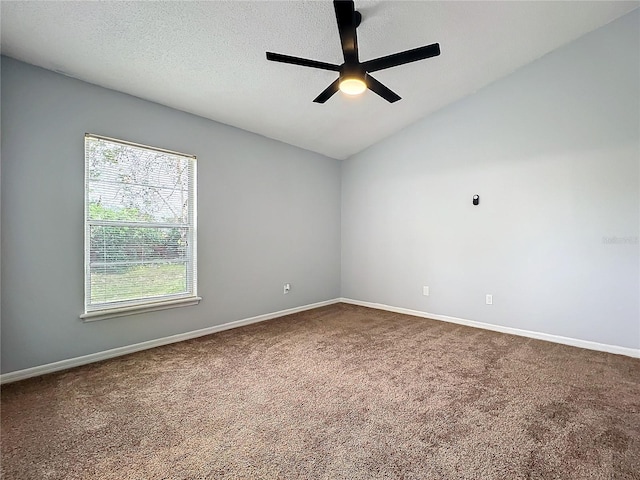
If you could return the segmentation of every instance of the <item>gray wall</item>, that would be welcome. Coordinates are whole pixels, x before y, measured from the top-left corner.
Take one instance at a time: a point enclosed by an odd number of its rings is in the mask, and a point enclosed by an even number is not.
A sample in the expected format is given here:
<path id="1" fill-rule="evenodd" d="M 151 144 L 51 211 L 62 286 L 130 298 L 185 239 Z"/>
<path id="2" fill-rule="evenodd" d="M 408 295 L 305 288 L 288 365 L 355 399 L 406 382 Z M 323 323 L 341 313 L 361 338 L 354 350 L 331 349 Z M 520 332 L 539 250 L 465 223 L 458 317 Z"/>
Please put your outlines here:
<path id="1" fill-rule="evenodd" d="M 640 348 L 639 275 L 639 175 L 640 87 L 639 14 L 638 10 L 544 57 L 517 72 L 444 109 L 342 163 L 342 297 L 625 347 Z M 485 305 L 485 293 L 494 295 L 492 307 Z M 480 206 L 472 206 L 472 195 L 480 194 Z M 430 286 L 431 296 L 422 296 L 422 285 Z"/>
<path id="2" fill-rule="evenodd" d="M 3 57 L 1 90 L 2 114 L 2 372 L 9 372 L 157 338 L 338 297 L 340 281 L 340 166 L 338 161 L 224 125 L 43 70 Z M 83 228 L 84 136 L 85 131 L 198 155 L 199 294 L 204 298 L 200 305 L 87 323 L 77 318 L 83 309 Z M 291 282 L 292 292 L 283 296 L 282 285 Z"/>

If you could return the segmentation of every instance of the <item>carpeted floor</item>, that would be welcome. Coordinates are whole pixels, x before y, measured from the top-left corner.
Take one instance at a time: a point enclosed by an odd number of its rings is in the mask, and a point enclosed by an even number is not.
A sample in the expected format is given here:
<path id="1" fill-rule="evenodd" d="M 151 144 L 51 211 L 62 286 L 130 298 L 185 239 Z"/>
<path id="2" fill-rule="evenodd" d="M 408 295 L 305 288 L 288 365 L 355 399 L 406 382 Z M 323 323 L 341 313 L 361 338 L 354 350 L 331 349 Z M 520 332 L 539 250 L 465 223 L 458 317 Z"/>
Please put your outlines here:
<path id="1" fill-rule="evenodd" d="M 5 386 L 2 390 L 2 479 L 17 479 L 290 479 L 640 479 L 640 360 L 343 304 L 338 304 Z"/>

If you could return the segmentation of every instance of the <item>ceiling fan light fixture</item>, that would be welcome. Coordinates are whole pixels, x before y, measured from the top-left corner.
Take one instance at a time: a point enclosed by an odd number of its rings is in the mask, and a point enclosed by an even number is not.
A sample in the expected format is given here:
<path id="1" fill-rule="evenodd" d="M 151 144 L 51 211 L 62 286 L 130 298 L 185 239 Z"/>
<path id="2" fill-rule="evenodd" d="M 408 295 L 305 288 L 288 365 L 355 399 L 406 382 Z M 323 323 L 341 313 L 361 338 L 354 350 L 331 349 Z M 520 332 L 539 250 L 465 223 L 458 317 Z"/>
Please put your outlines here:
<path id="1" fill-rule="evenodd" d="M 367 87 L 363 79 L 355 77 L 349 77 L 341 80 L 339 84 L 339 90 L 348 95 L 357 95 L 361 94 L 365 91 Z"/>

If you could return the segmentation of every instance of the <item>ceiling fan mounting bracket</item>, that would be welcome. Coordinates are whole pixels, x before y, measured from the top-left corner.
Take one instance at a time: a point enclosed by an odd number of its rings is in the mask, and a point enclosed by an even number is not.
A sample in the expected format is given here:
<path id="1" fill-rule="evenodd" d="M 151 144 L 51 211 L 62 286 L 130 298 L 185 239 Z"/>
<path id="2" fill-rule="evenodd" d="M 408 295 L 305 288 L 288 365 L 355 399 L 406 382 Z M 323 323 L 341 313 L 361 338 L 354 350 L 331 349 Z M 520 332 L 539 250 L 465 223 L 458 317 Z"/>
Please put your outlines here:
<path id="1" fill-rule="evenodd" d="M 362 20 L 362 16 L 360 12 L 358 11 L 354 11 L 354 24 L 356 28 L 360 26 Z"/>

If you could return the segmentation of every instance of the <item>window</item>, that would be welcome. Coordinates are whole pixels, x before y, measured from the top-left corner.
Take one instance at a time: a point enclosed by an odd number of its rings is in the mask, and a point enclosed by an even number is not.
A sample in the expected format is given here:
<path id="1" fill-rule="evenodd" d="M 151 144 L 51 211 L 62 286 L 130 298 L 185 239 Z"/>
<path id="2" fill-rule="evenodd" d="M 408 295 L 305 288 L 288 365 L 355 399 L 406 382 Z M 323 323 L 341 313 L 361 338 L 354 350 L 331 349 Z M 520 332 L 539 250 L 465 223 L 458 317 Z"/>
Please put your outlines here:
<path id="1" fill-rule="evenodd" d="M 196 231 L 196 162 L 193 156 L 94 135 L 85 134 L 85 311 L 80 318 L 91 320 L 197 303 Z"/>

